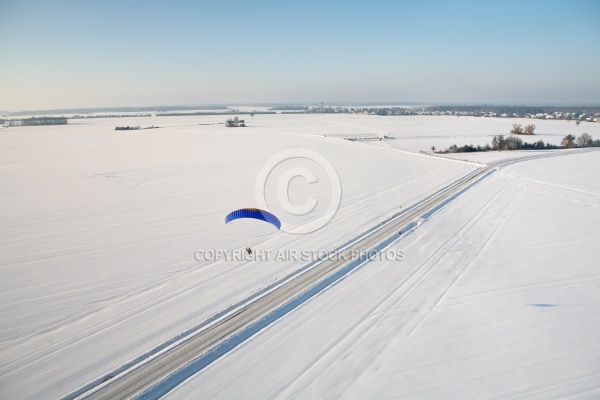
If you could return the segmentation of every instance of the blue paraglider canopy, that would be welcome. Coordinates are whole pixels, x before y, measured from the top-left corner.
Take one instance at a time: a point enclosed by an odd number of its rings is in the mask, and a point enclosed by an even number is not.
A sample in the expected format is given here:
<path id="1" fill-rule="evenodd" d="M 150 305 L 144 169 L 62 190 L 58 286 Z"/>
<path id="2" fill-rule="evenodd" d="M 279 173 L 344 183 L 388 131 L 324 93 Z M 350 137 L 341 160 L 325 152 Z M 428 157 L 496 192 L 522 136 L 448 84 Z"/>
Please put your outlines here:
<path id="1" fill-rule="evenodd" d="M 232 212 L 227 215 L 225 219 L 226 224 L 234 220 L 242 218 L 251 218 L 261 220 L 269 223 L 273 225 L 279 230 L 281 226 L 281 223 L 277 217 L 271 213 L 266 211 L 255 208 L 244 208 Z"/>

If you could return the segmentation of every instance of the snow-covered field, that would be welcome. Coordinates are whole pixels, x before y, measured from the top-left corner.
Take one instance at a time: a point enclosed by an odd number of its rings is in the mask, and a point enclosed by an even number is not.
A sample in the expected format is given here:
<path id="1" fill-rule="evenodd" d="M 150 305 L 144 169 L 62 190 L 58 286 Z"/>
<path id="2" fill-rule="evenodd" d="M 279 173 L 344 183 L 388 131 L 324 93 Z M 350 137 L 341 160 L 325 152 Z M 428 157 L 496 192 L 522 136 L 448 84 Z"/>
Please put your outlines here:
<path id="1" fill-rule="evenodd" d="M 393 138 L 385 141 L 385 145 L 403 150 L 414 151 L 430 151 L 433 145 L 439 150 L 443 150 L 454 144 L 460 146 L 471 144 L 476 146 L 490 144 L 494 135 L 508 135 L 514 123 L 523 125 L 534 124 L 536 128 L 534 136 L 519 136 L 523 141 L 531 143 L 541 140 L 554 145 L 559 145 L 563 137 L 570 133 L 577 136 L 585 132 L 600 140 L 600 124 L 592 122 L 583 122 L 577 127 L 574 122 L 517 118 L 485 118 L 481 117 L 419 116 L 397 117 L 357 116 L 351 119 L 327 118 L 331 122 L 346 123 L 350 126 L 363 127 L 365 131 L 381 135 L 385 134 Z"/>
<path id="2" fill-rule="evenodd" d="M 475 164 L 411 153 L 437 145 L 440 134 L 453 144 L 480 143 L 460 139 L 461 134 L 483 138 L 508 131 L 513 120 L 434 117 L 374 117 L 346 115 L 258 115 L 246 118 L 248 128 L 226 129 L 222 116 L 73 120 L 68 126 L 0 128 L 0 275 L 0 398 L 53 398 L 62 396 L 121 365 L 299 267 L 300 261 L 195 261 L 194 252 L 200 249 L 330 249 L 475 169 Z M 599 155 L 594 153 L 531 161 L 506 168 L 468 192 L 395 246 L 406 251 L 406 260 L 397 264 L 371 263 L 214 364 L 172 394 L 178 397 L 267 397 L 276 395 L 382 397 L 394 394 L 430 396 L 464 389 L 480 395 L 494 385 L 530 394 L 549 381 L 570 393 L 583 390 L 598 377 L 599 349 L 591 340 L 599 307 L 595 243 L 598 238 Z M 342 183 L 341 207 L 326 228 L 304 236 L 282 233 L 261 222 L 224 225 L 224 216 L 233 209 L 256 206 L 255 179 L 269 157 L 289 148 L 311 149 L 333 163 Z M 535 120 L 541 139 L 585 132 L 600 139 L 599 127 Z M 385 133 L 397 138 L 381 142 L 350 142 L 339 138 Z M 152 130 L 114 131 L 114 126 L 160 126 Z M 515 379 L 522 385 L 502 385 Z"/>
<path id="3" fill-rule="evenodd" d="M 596 153 L 529 161 L 502 169 L 445 208 L 411 234 L 393 245 L 393 250 L 405 250 L 404 261 L 371 262 L 181 385 L 168 398 L 509 398 L 600 397 L 600 343 L 597 338 L 600 327 L 600 268 L 597 244 L 600 239 L 600 156 Z"/>

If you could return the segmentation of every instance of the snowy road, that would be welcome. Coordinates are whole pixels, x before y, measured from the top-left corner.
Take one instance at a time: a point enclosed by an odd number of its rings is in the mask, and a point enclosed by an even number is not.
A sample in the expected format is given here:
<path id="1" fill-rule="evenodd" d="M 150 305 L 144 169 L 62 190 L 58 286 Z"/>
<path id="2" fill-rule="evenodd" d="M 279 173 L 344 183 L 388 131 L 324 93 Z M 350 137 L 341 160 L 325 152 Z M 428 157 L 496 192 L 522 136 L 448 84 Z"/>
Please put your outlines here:
<path id="1" fill-rule="evenodd" d="M 232 311 L 202 330 L 182 339 L 150 358 L 124 372 L 119 376 L 82 394 L 82 398 L 102 399 L 113 398 L 127 398 L 145 393 L 151 395 L 154 387 L 168 379 L 172 379 L 182 368 L 198 359 L 228 338 L 245 330 L 274 310 L 282 308 L 300 295 L 324 280 L 350 263 L 350 254 L 363 254 L 375 249 L 381 250 L 382 246 L 390 243 L 398 238 L 398 231 L 413 227 L 419 218 L 437 209 L 500 167 L 516 162 L 550 156 L 545 154 L 524 157 L 507 161 L 493 163 L 467 175 L 463 178 L 403 212 L 377 228 L 369 231 L 358 238 L 341 252 L 341 256 L 331 260 L 326 260 L 288 279 L 269 291 Z M 174 379 L 184 380 L 186 376 L 180 376 Z"/>

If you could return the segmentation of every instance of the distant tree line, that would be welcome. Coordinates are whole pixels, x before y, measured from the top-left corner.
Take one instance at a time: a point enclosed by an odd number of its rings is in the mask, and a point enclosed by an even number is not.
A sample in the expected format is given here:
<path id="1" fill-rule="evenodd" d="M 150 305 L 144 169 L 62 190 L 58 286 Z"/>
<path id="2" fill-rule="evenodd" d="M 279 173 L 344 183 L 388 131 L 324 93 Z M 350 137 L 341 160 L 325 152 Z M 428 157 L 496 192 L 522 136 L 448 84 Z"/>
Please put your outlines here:
<path id="1" fill-rule="evenodd" d="M 432 146 L 432 151 L 439 154 L 456 153 L 462 153 L 488 151 L 532 150 L 569 148 L 576 147 L 580 148 L 593 147 L 600 147 L 600 140 L 594 140 L 588 133 L 582 133 L 579 137 L 569 134 L 562 139 L 560 147 L 549 143 L 545 143 L 541 140 L 533 143 L 525 143 L 519 137 L 510 136 L 505 138 L 503 135 L 495 136 L 492 140 L 491 145 L 480 146 L 466 145 L 460 147 L 453 145 L 442 151 L 435 151 L 435 146 Z"/>
<path id="2" fill-rule="evenodd" d="M 152 114 L 104 114 L 100 115 L 75 115 L 68 118 L 73 119 L 85 119 L 106 118 L 116 118 L 147 117 L 152 117 Z"/>
<path id="3" fill-rule="evenodd" d="M 123 107 L 101 108 L 80 108 L 51 110 L 40 110 L 34 111 L 34 110 L 10 112 L 11 116 L 42 115 L 71 114 L 109 113 L 120 113 L 125 112 L 129 113 L 136 112 L 167 111 L 184 110 L 195 110 L 199 107 L 183 106 L 152 106 L 150 107 Z M 223 109 L 223 106 L 203 106 L 202 109 Z M 149 116 L 152 114 L 146 114 Z"/>
<path id="4" fill-rule="evenodd" d="M 137 130 L 141 129 L 140 126 L 118 126 L 114 129 L 117 130 Z"/>
<path id="5" fill-rule="evenodd" d="M 34 117 L 30 118 L 22 119 L 9 120 L 9 126 L 31 126 L 54 125 L 65 125 L 68 123 L 68 119 L 65 117 Z"/>
<path id="6" fill-rule="evenodd" d="M 275 106 L 277 107 L 272 107 L 268 109 L 270 110 L 283 111 L 300 111 L 304 110 L 305 111 L 309 110 L 309 107 L 307 106 Z"/>
<path id="7" fill-rule="evenodd" d="M 216 115 L 224 115 L 243 114 L 247 115 L 262 114 L 276 114 L 276 111 L 257 111 L 247 112 L 235 110 L 236 111 L 232 111 L 214 112 L 201 112 L 203 111 L 198 112 L 178 113 L 157 113 L 156 116 L 195 116 Z"/>
<path id="8" fill-rule="evenodd" d="M 494 113 L 503 114 L 501 113 L 511 114 L 520 114 L 518 115 L 545 113 L 551 114 L 555 112 L 572 113 L 580 113 L 591 114 L 600 112 L 600 106 L 516 106 L 503 106 L 484 104 L 482 105 L 446 105 L 427 107 L 428 110 L 435 111 L 467 112 Z"/>

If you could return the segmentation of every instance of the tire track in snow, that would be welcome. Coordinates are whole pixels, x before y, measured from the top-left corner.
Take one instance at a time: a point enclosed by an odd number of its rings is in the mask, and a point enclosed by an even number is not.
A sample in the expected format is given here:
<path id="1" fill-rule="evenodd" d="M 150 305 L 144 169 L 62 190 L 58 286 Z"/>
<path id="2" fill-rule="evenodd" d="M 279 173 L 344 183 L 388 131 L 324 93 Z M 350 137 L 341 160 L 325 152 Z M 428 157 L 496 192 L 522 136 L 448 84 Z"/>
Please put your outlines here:
<path id="1" fill-rule="evenodd" d="M 440 263 L 440 254 L 452 249 L 461 242 L 462 238 L 474 229 L 483 217 L 493 206 L 497 198 L 502 198 L 510 193 L 506 183 L 503 188 L 472 218 L 466 221 L 457 234 L 451 237 L 417 265 L 393 291 L 390 295 L 371 307 L 359 323 L 340 334 L 340 340 L 326 351 L 315 358 L 309 367 L 304 370 L 276 395 L 277 398 L 289 398 L 299 395 L 293 386 L 298 386 L 304 389 L 318 383 L 319 377 L 327 371 L 334 370 L 337 362 L 348 359 L 356 348 L 362 345 L 360 338 L 367 340 L 371 331 L 378 329 L 381 322 L 390 318 L 398 318 L 398 316 L 389 316 L 388 310 L 395 309 L 400 309 L 399 305 L 407 301 L 417 288 L 422 287 L 423 282 L 427 279 Z M 404 319 L 402 327 L 398 330 L 398 334 L 404 333 L 407 338 L 427 319 L 429 313 L 433 311 L 458 278 L 454 278 L 449 284 L 444 284 L 454 271 L 449 271 L 436 280 L 439 284 L 430 286 L 428 290 L 415 294 L 416 298 L 411 302 L 419 305 L 402 307 L 412 312 Z M 374 362 L 378 354 L 382 352 L 395 337 L 391 337 L 385 341 L 379 340 L 368 345 L 371 355 L 366 363 L 362 364 L 365 369 Z M 319 374 L 313 373 L 316 379 L 305 378 L 310 382 L 309 386 L 300 383 L 301 379 L 306 377 L 318 368 Z M 440 287 L 444 288 L 440 298 L 431 299 L 433 293 L 438 298 Z M 379 312 L 374 311 L 383 307 L 387 310 Z M 453 241 L 455 245 L 448 246 Z M 384 306 L 389 302 L 391 306 Z M 507 209 L 504 214 L 508 213 Z"/>
<path id="2" fill-rule="evenodd" d="M 79 390 L 68 398 L 77 397 L 104 398 L 137 396 L 141 394 L 154 398 L 168 392 L 174 387 L 253 335 L 334 283 L 365 262 L 361 261 L 356 264 L 349 264 L 342 262 L 324 263 L 290 279 L 258 299 L 242 306 L 232 314 L 204 330 L 184 338 L 158 353 L 124 371 L 118 379 L 113 379 L 98 386 L 87 386 L 83 392 Z M 469 174 L 461 181 L 443 189 L 395 217 L 382 226 L 374 227 L 355 240 L 346 250 L 375 248 L 380 250 L 396 240 L 398 227 L 416 227 L 412 221 L 422 215 L 431 215 L 437 210 L 450 202 L 459 195 L 503 165 L 538 157 L 527 157 L 521 160 L 512 160 L 507 163 L 498 162 Z M 221 348 L 225 353 L 220 352 L 214 353 L 216 348 Z"/>
<path id="3" fill-rule="evenodd" d="M 427 312 L 423 319 L 410 331 L 409 336 L 413 335 L 425 321 L 434 316 L 439 312 L 439 305 L 444 301 L 448 294 L 452 289 L 472 266 L 475 261 L 488 247 L 506 221 L 506 217 L 508 216 L 523 193 L 525 188 L 521 187 L 518 194 L 510 199 L 508 206 L 503 206 L 500 223 L 495 226 L 491 233 L 486 239 L 484 244 L 478 250 L 475 254 L 471 256 L 470 261 L 462 268 L 456 271 L 456 276 L 447 288 L 444 288 L 444 292 Z M 485 215 L 497 205 L 496 196 L 490 202 L 484 213 L 475 222 L 471 228 L 467 233 L 472 231 L 482 220 Z M 498 199 L 500 200 L 507 195 L 512 195 L 510 190 L 505 184 L 505 188 Z M 460 244 L 461 239 L 457 244 Z"/>
<path id="4" fill-rule="evenodd" d="M 446 307 L 459 306 L 476 302 L 507 296 L 511 296 L 515 294 L 526 293 L 538 291 L 545 291 L 549 289 L 582 286 L 588 285 L 592 283 L 600 282 L 600 274 L 594 274 L 581 277 L 549 281 L 540 283 L 514 286 L 510 288 L 489 290 L 485 292 L 457 297 L 455 297 L 447 302 Z"/>
<path id="5" fill-rule="evenodd" d="M 409 278 L 410 284 L 403 283 L 386 301 L 392 299 L 392 305 L 386 310 L 380 312 L 377 319 L 363 322 L 369 326 L 366 331 L 358 337 L 366 337 L 370 331 L 378 328 L 377 324 L 386 319 L 403 317 L 399 315 L 389 316 L 389 310 L 410 310 L 410 314 L 403 319 L 402 325 L 397 334 L 384 341 L 377 341 L 369 347 L 372 355 L 367 363 L 363 364 L 364 371 L 377 360 L 377 355 L 384 351 L 392 341 L 398 340 L 398 335 L 402 335 L 405 340 L 409 340 L 413 333 L 427 320 L 429 316 L 438 306 L 440 302 L 466 269 L 461 270 L 456 278 L 449 282 L 448 280 L 455 271 L 450 270 L 435 279 L 436 284 L 432 284 L 422 292 L 415 292 L 437 268 L 443 259 L 439 255 L 450 250 L 460 243 L 462 237 L 472 231 L 480 220 L 489 210 L 495 199 L 504 197 L 508 190 L 505 185 L 484 208 L 480 209 L 474 217 L 466 221 L 457 234 L 451 237 L 440 246 L 436 251 L 421 262 L 417 270 L 413 272 Z M 346 358 L 351 354 L 354 348 L 359 346 L 358 342 L 353 341 L 343 354 L 333 356 L 332 365 L 336 360 Z M 411 301 L 417 305 L 401 307 L 399 305 L 407 301 L 413 293 L 416 298 Z M 353 382 L 358 382 L 362 373 Z M 454 241 L 455 245 L 447 246 Z M 345 387 L 345 391 L 351 390 Z"/>

